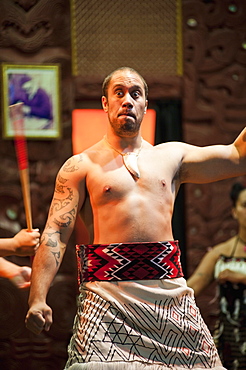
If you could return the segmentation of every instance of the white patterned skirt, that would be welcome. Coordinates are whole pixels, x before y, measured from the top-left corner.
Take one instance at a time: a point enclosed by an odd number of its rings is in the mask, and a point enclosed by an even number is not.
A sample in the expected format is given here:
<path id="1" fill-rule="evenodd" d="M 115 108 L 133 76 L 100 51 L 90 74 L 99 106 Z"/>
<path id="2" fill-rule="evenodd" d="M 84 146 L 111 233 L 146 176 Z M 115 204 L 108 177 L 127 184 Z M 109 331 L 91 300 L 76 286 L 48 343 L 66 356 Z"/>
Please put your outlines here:
<path id="1" fill-rule="evenodd" d="M 81 284 L 78 302 L 78 310 L 74 324 L 74 333 L 71 339 L 68 350 L 68 359 L 65 369 L 74 370 L 158 370 L 209 369 L 220 370 L 224 369 L 221 364 L 211 335 L 200 314 L 194 300 L 193 290 L 187 287 L 185 278 L 175 278 L 173 279 L 120 281 L 97 281 Z"/>

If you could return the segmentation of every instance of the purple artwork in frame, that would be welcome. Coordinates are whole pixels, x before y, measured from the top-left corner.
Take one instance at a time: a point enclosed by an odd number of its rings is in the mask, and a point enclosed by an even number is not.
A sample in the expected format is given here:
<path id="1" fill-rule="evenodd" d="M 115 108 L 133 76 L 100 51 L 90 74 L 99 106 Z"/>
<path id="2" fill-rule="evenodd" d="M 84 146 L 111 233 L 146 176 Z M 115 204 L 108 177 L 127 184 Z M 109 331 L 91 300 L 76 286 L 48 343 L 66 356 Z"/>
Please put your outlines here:
<path id="1" fill-rule="evenodd" d="M 19 103 L 23 103 L 24 125 L 25 137 L 35 139 L 55 139 L 60 138 L 61 134 L 60 113 L 60 100 L 59 77 L 59 65 L 24 65 L 2 64 L 3 96 L 3 119 L 4 117 L 3 134 L 3 138 L 10 138 L 14 137 L 14 132 L 9 113 L 9 106 Z"/>

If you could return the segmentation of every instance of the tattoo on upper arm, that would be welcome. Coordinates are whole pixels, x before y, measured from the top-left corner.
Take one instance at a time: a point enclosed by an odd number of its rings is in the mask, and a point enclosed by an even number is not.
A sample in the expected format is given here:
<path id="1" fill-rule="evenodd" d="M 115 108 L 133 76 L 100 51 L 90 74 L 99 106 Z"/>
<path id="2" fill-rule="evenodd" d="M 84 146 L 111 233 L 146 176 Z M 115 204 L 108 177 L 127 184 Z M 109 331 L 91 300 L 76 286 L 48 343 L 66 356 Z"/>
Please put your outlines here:
<path id="1" fill-rule="evenodd" d="M 50 215 L 53 215 L 54 210 L 55 211 L 59 211 L 63 208 L 67 206 L 73 199 L 73 190 L 72 192 L 71 188 L 66 188 L 68 192 L 68 195 L 63 199 L 54 198 L 52 204 L 50 211 Z M 57 192 L 65 194 L 65 192 L 61 187 Z"/>
<path id="2" fill-rule="evenodd" d="M 83 161 L 84 160 L 84 156 L 83 153 L 80 153 L 80 154 L 76 156 L 76 160 L 74 160 L 74 157 L 69 159 L 63 166 L 64 173 L 65 172 L 73 172 L 78 170 L 79 168 L 80 167 L 76 164 Z M 75 163 L 76 162 L 78 163 Z"/>
<path id="3" fill-rule="evenodd" d="M 55 193 L 61 194 L 65 193 L 64 189 L 66 188 L 65 183 L 69 180 L 64 178 L 60 175 L 58 175 L 55 187 Z"/>
<path id="4" fill-rule="evenodd" d="M 61 184 L 65 184 L 65 183 L 68 179 L 63 178 L 60 174 L 58 174 L 58 178 L 57 179 Z"/>
<path id="5" fill-rule="evenodd" d="M 63 189 L 67 187 L 65 184 L 65 183 L 69 180 L 64 178 L 60 175 L 58 175 L 57 180 L 55 186 L 55 193 L 64 193 L 64 190 Z"/>
<path id="6" fill-rule="evenodd" d="M 59 184 L 56 184 L 55 189 L 55 193 L 65 194 L 63 193 L 65 193 L 64 188 L 64 186 Z"/>
<path id="7" fill-rule="evenodd" d="M 78 170 L 79 167 L 74 164 L 71 163 L 72 161 L 73 160 L 69 160 L 64 164 L 63 168 L 64 172 L 73 172 L 77 170 Z"/>
<path id="8" fill-rule="evenodd" d="M 66 222 L 58 221 L 55 217 L 54 222 L 54 223 L 60 227 L 68 227 L 72 222 L 75 219 L 76 215 L 76 211 L 77 205 L 76 207 L 69 211 L 65 213 L 60 216 L 60 219 L 65 221 Z"/>
<path id="9" fill-rule="evenodd" d="M 74 221 L 76 217 L 77 212 L 78 204 L 73 204 L 72 202 L 76 203 L 73 187 L 68 187 L 69 182 L 66 186 L 66 184 L 70 178 L 63 177 L 59 172 L 55 187 L 54 195 L 51 206 L 49 216 L 49 223 L 48 221 L 42 236 L 42 242 L 48 247 L 50 247 L 50 251 L 54 257 L 56 262 L 56 266 L 58 266 L 61 259 L 60 240 L 59 236 L 63 233 L 58 230 L 54 230 L 58 227 L 53 227 L 50 225 L 54 224 L 61 228 L 65 228 L 70 226 Z M 75 164 L 83 160 L 82 155 L 78 156 L 79 160 L 75 163 L 73 160 L 69 160 L 64 164 L 63 169 L 64 172 L 74 172 L 80 168 Z M 61 214 L 60 210 L 63 210 L 63 213 Z M 68 210 L 66 212 L 66 206 Z M 61 247 L 63 244 L 61 242 Z"/>

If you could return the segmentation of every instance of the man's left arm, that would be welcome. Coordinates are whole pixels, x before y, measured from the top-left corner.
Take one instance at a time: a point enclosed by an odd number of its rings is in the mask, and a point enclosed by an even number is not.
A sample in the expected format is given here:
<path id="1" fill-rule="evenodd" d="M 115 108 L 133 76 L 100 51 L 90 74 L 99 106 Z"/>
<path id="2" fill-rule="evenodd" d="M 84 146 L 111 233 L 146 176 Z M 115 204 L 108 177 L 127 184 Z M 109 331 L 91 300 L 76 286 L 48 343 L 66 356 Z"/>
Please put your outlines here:
<path id="1" fill-rule="evenodd" d="M 246 126 L 236 139 L 233 144 L 238 153 L 239 159 L 239 160 L 243 160 L 243 166 L 246 156 Z"/>
<path id="2" fill-rule="evenodd" d="M 232 144 L 226 145 L 214 145 L 202 147 L 199 147 L 187 144 L 183 144 L 182 151 L 183 149 L 183 156 L 180 171 L 180 181 L 184 183 L 186 182 L 199 183 L 207 183 L 244 175 L 246 174 L 246 129 L 245 127 Z"/>

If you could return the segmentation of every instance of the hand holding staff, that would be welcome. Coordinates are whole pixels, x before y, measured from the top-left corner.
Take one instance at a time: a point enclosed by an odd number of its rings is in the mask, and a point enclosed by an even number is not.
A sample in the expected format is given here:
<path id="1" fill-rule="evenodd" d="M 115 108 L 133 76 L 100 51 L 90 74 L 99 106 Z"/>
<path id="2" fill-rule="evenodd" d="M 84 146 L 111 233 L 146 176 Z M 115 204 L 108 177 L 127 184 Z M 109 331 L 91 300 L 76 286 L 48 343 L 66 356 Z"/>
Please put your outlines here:
<path id="1" fill-rule="evenodd" d="M 29 175 L 26 142 L 24 132 L 24 124 L 23 107 L 23 103 L 17 103 L 9 106 L 9 111 L 15 134 L 15 144 L 17 159 L 18 164 L 23 196 L 25 212 L 27 225 L 27 228 L 30 232 L 32 229 L 32 222 L 31 205 L 30 198 Z"/>

